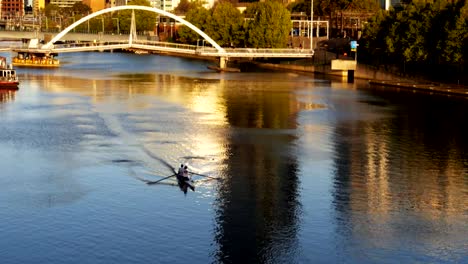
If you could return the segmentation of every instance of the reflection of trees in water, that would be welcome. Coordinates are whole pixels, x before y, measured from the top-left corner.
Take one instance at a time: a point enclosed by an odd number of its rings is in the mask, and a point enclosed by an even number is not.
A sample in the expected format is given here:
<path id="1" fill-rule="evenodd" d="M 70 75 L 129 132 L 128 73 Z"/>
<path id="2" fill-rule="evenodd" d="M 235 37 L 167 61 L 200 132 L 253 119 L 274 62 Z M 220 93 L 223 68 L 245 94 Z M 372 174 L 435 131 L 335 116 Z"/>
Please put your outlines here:
<path id="1" fill-rule="evenodd" d="M 238 82 L 232 85 L 228 85 L 224 90 L 224 95 L 227 106 L 226 116 L 230 124 L 235 127 L 258 128 L 287 129 L 292 129 L 296 128 L 296 114 L 299 110 L 298 106 L 294 101 L 294 95 L 287 90 L 289 83 L 272 84 L 267 84 L 260 82 Z M 266 84 L 270 86 L 268 90 L 265 89 Z"/>
<path id="2" fill-rule="evenodd" d="M 0 103 L 2 103 L 12 101 L 15 99 L 16 91 L 12 90 L 0 90 Z"/>
<path id="3" fill-rule="evenodd" d="M 259 263 L 283 260 L 291 256 L 297 242 L 298 214 L 299 207 L 298 194 L 297 164 L 291 150 L 279 148 L 289 146 L 293 138 L 288 135 L 255 135 L 238 133 L 232 137 L 227 148 L 230 155 L 227 161 L 226 178 L 219 192 L 217 219 L 218 228 L 216 233 L 216 241 L 220 247 L 216 258 L 224 263 Z M 271 142 L 275 142 L 279 146 L 274 147 Z"/>
<path id="4" fill-rule="evenodd" d="M 298 195 L 297 163 L 293 146 L 296 136 L 289 129 L 295 127 L 295 123 L 297 109 L 295 104 L 288 93 L 257 91 L 238 90 L 234 87 L 225 87 L 224 91 L 225 97 L 227 119 L 231 126 L 242 127 L 231 132 L 226 148 L 228 153 L 226 162 L 225 181 L 220 188 L 217 209 L 217 220 L 216 241 L 219 247 L 216 256 L 217 261 L 224 263 L 259 263 L 272 262 L 286 263 L 291 261 L 297 246 L 298 219 L 300 207 Z"/>
<path id="5" fill-rule="evenodd" d="M 219 80 L 203 80 L 168 74 L 141 74 L 136 73 L 132 74 L 119 74 L 107 79 L 89 79 L 66 76 L 51 76 L 47 75 L 41 76 L 31 76 L 31 83 L 40 82 L 43 90 L 51 92 L 75 92 L 93 97 L 98 102 L 114 97 L 123 100 L 128 99 L 135 95 L 164 96 L 168 97 L 181 98 L 185 100 L 191 100 L 190 95 L 195 91 L 201 91 L 209 88 L 213 88 L 213 84 L 219 83 Z"/>
<path id="6" fill-rule="evenodd" d="M 462 124 L 468 113 L 464 102 L 442 98 L 425 98 L 417 100 L 407 95 L 393 97 L 388 92 L 385 96 L 388 104 L 368 106 L 379 111 L 388 111 L 387 105 L 397 104 L 390 116 L 376 120 L 357 120 L 338 123 L 334 132 L 335 154 L 334 205 L 336 209 L 337 228 L 343 237 L 342 241 L 348 241 L 355 235 L 354 241 L 362 241 L 383 247 L 391 246 L 399 240 L 427 243 L 429 248 L 445 247 L 448 252 L 455 250 L 452 243 L 463 241 L 458 232 L 461 228 L 458 224 L 460 219 L 466 218 L 466 186 L 467 159 L 464 153 L 468 146 L 466 122 Z"/>

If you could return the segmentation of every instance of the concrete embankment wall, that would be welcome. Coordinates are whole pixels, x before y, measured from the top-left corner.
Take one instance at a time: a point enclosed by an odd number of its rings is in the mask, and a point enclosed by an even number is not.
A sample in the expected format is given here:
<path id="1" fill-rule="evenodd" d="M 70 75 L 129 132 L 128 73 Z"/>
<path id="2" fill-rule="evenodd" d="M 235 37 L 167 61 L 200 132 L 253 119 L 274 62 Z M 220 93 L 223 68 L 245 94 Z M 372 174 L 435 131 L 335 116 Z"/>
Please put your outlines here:
<path id="1" fill-rule="evenodd" d="M 459 96 L 468 98 L 468 87 L 460 85 L 440 84 L 422 81 L 422 82 L 406 78 L 380 70 L 374 68 L 366 65 L 358 65 L 357 69 L 354 76 L 356 78 L 368 80 L 371 85 L 374 85 L 409 90 L 414 92 L 418 91 L 432 94 L 434 93 Z M 254 63 L 259 67 L 278 70 L 288 70 L 292 71 L 316 73 L 334 76 L 343 77 L 343 80 L 347 78 L 347 71 L 332 71 L 330 66 L 322 65 L 321 66 L 315 65 L 272 64 L 266 63 Z"/>
<path id="2" fill-rule="evenodd" d="M 331 65 L 308 65 L 286 64 L 284 63 L 280 64 L 264 63 L 252 62 L 260 67 L 264 68 L 280 70 L 287 70 L 303 72 L 317 73 L 329 75 L 336 76 L 347 77 L 347 71 L 337 71 L 331 70 Z M 359 79 L 386 80 L 405 80 L 401 76 L 397 76 L 397 75 L 376 69 L 372 67 L 366 65 L 358 64 L 354 77 Z"/>

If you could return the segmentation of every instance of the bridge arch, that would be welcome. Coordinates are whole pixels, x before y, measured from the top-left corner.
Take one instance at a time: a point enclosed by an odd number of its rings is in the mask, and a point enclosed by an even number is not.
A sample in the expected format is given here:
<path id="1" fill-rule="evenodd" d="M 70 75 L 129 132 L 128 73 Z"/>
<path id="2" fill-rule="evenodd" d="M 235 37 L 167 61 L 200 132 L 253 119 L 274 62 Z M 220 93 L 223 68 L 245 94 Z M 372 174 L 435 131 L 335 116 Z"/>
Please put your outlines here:
<path id="1" fill-rule="evenodd" d="M 82 18 L 69 26 L 62 31 L 53 38 L 47 43 L 42 46 L 41 49 L 51 49 L 54 43 L 59 40 L 70 31 L 77 26 L 86 21 L 103 14 L 115 11 L 124 10 L 141 10 L 148 11 L 160 14 L 171 18 L 187 26 L 196 32 L 221 53 L 225 53 L 225 50 L 220 46 L 211 38 L 206 34 L 198 28 L 189 22 L 179 17 L 174 14 L 155 8 L 146 6 L 130 5 L 125 6 L 120 6 L 108 8 L 98 11 Z"/>

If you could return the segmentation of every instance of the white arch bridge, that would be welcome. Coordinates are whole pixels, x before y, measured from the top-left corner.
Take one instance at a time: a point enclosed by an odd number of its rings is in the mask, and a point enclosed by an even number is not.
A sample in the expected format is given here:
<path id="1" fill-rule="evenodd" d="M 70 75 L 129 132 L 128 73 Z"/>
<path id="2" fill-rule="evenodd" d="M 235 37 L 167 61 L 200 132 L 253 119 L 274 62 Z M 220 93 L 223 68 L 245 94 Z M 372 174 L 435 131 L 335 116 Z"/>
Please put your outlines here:
<path id="1" fill-rule="evenodd" d="M 129 5 L 125 6 L 120 6 L 104 9 L 84 17 L 67 27 L 48 42 L 40 47 L 33 49 L 29 49 L 29 51 L 49 53 L 60 53 L 90 51 L 100 51 L 118 49 L 131 49 L 184 54 L 198 56 L 219 57 L 220 61 L 220 68 L 225 68 L 227 60 L 231 58 L 310 58 L 314 54 L 313 50 L 297 49 L 266 49 L 244 48 L 223 48 L 217 44 L 214 40 L 198 28 L 189 22 L 171 13 L 155 8 L 144 6 Z M 203 46 L 180 44 L 165 42 L 142 40 L 137 39 L 134 13 L 132 13 L 131 28 L 128 40 L 115 42 L 102 42 L 78 44 L 54 44 L 69 32 L 82 23 L 93 18 L 109 12 L 119 11 L 120 10 L 141 10 L 153 12 L 173 19 L 187 26 L 200 35 L 203 39 Z M 205 47 L 204 42 L 211 44 L 212 47 Z"/>

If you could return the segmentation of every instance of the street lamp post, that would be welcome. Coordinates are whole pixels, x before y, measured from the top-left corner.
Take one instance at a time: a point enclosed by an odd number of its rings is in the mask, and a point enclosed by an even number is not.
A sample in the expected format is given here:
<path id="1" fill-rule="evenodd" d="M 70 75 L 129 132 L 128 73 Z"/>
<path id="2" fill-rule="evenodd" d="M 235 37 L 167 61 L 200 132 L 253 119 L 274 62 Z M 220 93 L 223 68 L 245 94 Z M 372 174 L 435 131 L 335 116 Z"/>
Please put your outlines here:
<path id="1" fill-rule="evenodd" d="M 56 16 L 55 19 L 55 23 L 57 19 L 58 18 L 60 22 L 58 28 L 59 26 L 59 33 L 62 29 L 62 17 L 60 16 Z"/>
<path id="2" fill-rule="evenodd" d="M 116 22 L 117 26 L 117 34 L 120 35 L 119 20 L 119 18 L 113 18 L 111 19 L 118 21 Z"/>
<path id="3" fill-rule="evenodd" d="M 312 51 L 313 49 L 313 0 L 311 0 L 311 16 L 310 33 L 310 47 Z"/>
<path id="4" fill-rule="evenodd" d="M 171 38 L 173 38 L 173 32 L 174 22 L 170 22 L 170 28 L 171 32 L 170 30 L 171 34 Z"/>
<path id="5" fill-rule="evenodd" d="M 76 21 L 75 16 L 75 12 L 72 12 L 72 17 L 71 18 L 73 19 L 73 23 L 77 22 Z M 76 32 L 75 28 L 73 28 L 73 32 Z"/>

